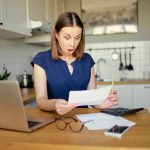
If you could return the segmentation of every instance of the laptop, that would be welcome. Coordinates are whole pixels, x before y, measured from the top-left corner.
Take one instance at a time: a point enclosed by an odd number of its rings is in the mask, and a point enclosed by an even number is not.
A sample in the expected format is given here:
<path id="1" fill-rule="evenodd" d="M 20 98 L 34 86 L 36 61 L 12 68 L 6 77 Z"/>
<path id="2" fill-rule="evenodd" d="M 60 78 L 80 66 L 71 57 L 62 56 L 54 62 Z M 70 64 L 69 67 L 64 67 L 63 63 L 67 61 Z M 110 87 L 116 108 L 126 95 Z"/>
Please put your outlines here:
<path id="1" fill-rule="evenodd" d="M 27 132 L 31 132 L 44 126 L 54 121 L 54 119 L 50 118 L 31 118 L 27 117 L 24 108 L 23 100 L 22 98 L 20 89 L 18 81 L 17 81 L 3 80 L 5 81 L 0 81 L 0 128 L 12 130 Z"/>

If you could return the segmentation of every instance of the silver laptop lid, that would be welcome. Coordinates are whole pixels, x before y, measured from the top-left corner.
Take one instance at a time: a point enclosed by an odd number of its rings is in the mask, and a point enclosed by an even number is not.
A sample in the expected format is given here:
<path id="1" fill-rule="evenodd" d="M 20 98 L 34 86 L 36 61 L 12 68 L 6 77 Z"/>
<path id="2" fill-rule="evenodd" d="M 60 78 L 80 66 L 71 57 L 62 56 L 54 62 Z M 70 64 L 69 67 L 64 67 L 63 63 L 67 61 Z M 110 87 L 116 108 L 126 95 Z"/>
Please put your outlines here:
<path id="1" fill-rule="evenodd" d="M 27 120 L 24 109 L 23 104 L 23 102 L 20 90 L 18 81 L 12 81 L 7 80 L 3 81 L 0 81 L 0 128 L 10 129 L 15 130 L 25 131 L 28 130 Z"/>

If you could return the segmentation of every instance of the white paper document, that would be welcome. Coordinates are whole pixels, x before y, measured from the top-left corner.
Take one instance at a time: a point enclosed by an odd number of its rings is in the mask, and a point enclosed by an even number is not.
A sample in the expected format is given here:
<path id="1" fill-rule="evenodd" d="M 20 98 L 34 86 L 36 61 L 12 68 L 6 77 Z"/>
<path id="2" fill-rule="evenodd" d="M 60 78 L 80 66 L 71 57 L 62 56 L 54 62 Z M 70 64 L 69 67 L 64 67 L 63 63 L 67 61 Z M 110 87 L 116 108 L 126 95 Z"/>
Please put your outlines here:
<path id="1" fill-rule="evenodd" d="M 105 99 L 107 99 L 108 96 L 111 90 L 112 86 L 106 86 L 108 87 L 104 87 L 96 89 L 89 90 L 77 91 L 70 91 L 69 96 L 69 98 L 68 103 L 70 104 L 74 103 L 78 105 L 76 106 L 91 105 L 98 105 L 102 103 Z"/>
<path id="2" fill-rule="evenodd" d="M 87 130 L 94 130 L 105 129 L 109 129 L 115 125 L 126 126 L 133 127 L 131 126 L 135 125 L 135 123 L 126 119 L 122 117 L 115 116 L 103 113 L 92 113 L 90 114 L 80 114 L 76 115 L 77 117 L 82 123 L 86 122 L 88 123 L 83 124 L 89 129 Z M 89 120 L 91 122 L 88 122 Z"/>

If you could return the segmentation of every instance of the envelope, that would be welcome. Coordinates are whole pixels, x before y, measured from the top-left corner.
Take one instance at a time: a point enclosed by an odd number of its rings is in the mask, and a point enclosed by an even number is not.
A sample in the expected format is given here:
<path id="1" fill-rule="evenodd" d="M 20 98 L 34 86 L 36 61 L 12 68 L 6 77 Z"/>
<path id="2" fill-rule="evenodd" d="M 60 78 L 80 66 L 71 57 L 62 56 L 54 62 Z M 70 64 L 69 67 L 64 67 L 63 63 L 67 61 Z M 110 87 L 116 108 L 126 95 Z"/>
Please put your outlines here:
<path id="1" fill-rule="evenodd" d="M 89 90 L 72 91 L 69 92 L 69 98 L 68 103 L 71 104 L 77 104 L 77 106 L 90 105 L 99 105 L 105 100 L 106 100 L 112 88 L 112 84 L 111 86 L 106 86 L 101 88 Z"/>

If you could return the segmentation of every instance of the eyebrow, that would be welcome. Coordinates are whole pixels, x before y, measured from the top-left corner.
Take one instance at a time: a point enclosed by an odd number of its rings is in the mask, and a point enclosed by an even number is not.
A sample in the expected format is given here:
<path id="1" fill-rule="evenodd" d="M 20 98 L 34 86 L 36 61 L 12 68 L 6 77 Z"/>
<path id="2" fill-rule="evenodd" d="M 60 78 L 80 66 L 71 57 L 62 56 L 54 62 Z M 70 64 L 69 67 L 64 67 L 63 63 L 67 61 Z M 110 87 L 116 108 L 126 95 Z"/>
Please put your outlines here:
<path id="1" fill-rule="evenodd" d="M 68 36 L 72 36 L 71 35 L 67 33 L 62 33 L 68 35 Z M 81 34 L 79 34 L 74 37 L 82 36 L 81 35 Z"/>

